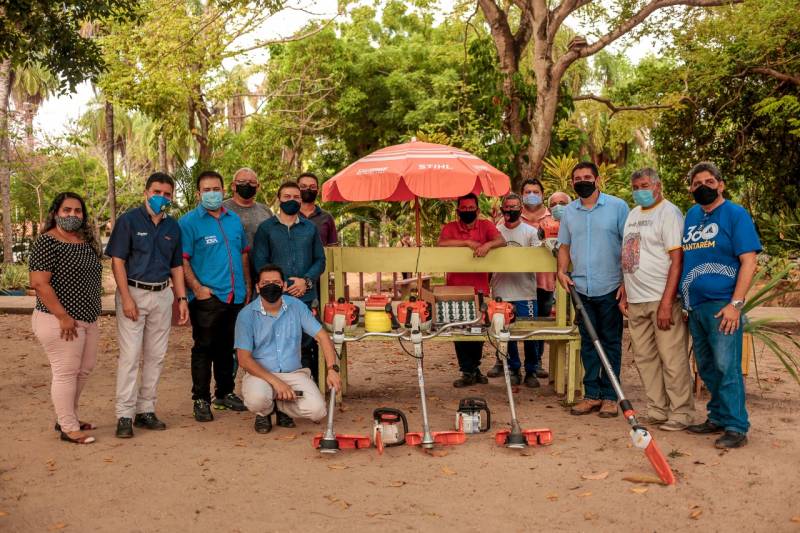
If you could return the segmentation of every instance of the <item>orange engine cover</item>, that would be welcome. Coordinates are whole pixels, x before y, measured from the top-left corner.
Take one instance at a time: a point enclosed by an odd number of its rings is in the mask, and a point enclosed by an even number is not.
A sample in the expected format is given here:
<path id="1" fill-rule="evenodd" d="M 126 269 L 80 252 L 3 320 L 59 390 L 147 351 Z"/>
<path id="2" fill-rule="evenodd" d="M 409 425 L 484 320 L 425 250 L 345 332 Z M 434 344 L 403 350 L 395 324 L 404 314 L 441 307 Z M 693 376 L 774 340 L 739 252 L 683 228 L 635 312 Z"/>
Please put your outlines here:
<path id="1" fill-rule="evenodd" d="M 400 324 L 403 325 L 407 324 L 410 320 L 411 315 L 415 312 L 419 314 L 420 323 L 424 323 L 430 321 L 432 317 L 432 306 L 430 302 L 418 300 L 414 301 L 406 301 L 399 304 L 397 308 L 397 317 Z"/>
<path id="2" fill-rule="evenodd" d="M 487 323 L 491 323 L 493 316 L 498 313 L 503 314 L 505 319 L 505 325 L 511 324 L 515 319 L 515 309 L 513 304 L 509 302 L 504 302 L 498 298 L 488 302 L 486 314 L 485 318 Z"/>
<path id="3" fill-rule="evenodd" d="M 347 302 L 341 297 L 338 302 L 330 302 L 325 305 L 323 313 L 323 323 L 330 327 L 332 326 L 334 318 L 336 315 L 340 314 L 345 316 L 345 325 L 348 326 L 354 325 L 358 321 L 359 311 L 358 307 L 354 304 Z"/>

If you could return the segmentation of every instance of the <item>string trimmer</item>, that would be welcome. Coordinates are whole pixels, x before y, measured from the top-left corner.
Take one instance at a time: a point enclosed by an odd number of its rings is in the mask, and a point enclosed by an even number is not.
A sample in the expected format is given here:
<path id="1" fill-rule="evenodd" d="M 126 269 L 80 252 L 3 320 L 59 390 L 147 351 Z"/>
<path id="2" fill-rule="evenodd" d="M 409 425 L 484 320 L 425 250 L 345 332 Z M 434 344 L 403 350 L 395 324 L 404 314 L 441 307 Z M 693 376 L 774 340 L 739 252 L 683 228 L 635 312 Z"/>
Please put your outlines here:
<path id="1" fill-rule="evenodd" d="M 620 384 L 613 370 L 591 320 L 575 287 L 571 285 L 569 289 L 576 309 L 580 314 L 587 332 L 597 352 L 606 373 L 617 395 L 624 416 L 632 428 L 630 434 L 634 447 L 645 450 L 645 455 L 663 482 L 668 485 L 675 484 L 675 477 L 666 459 L 658 447 L 651 433 L 643 426 L 638 423 L 635 412 L 631 403 L 625 396 Z"/>
<path id="2" fill-rule="evenodd" d="M 362 449 L 369 448 L 371 443 L 368 436 L 335 434 L 333 423 L 335 405 L 336 389 L 331 387 L 328 409 L 326 430 L 324 434 L 315 436 L 313 440 L 313 446 L 321 451 L 320 452 L 329 454 L 336 453 L 341 449 Z"/>

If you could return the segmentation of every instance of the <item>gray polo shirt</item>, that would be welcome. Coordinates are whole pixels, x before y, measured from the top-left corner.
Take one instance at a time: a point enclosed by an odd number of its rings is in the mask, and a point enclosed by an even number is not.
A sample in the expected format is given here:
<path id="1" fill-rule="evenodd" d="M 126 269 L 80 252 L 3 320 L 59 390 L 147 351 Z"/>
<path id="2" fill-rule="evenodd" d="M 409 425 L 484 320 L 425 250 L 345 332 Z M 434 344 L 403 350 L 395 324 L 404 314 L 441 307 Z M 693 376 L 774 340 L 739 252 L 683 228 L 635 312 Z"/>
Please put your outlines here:
<path id="1" fill-rule="evenodd" d="M 258 202 L 249 207 L 244 207 L 236 203 L 232 197 L 223 202 L 223 207 L 236 213 L 239 217 L 244 227 L 247 238 L 247 244 L 252 250 L 254 236 L 260 224 L 265 220 L 273 216 L 270 208 L 263 204 Z"/>

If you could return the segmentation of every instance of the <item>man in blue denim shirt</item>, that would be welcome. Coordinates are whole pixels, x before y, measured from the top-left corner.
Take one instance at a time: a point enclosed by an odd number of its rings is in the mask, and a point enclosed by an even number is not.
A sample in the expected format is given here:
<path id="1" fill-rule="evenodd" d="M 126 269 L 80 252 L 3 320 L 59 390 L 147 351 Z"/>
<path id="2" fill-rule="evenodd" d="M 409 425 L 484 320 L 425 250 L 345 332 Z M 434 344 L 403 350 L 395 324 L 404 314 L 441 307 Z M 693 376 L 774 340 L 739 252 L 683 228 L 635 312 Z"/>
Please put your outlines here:
<path id="1" fill-rule="evenodd" d="M 235 341 L 239 363 L 246 372 L 242 384 L 242 392 L 245 404 L 250 411 L 256 413 L 255 430 L 260 433 L 268 433 L 272 428 L 270 416 L 276 400 L 282 412 L 294 416 L 318 421 L 326 415 L 325 401 L 307 369 L 301 368 L 300 347 L 302 333 L 315 337 L 320 343 L 328 368 L 326 380 L 329 387 L 340 389 L 340 381 L 335 351 L 330 338 L 308 308 L 298 299 L 283 293 L 286 287 L 280 266 L 269 264 L 260 269 L 257 285 L 259 296 L 241 311 L 237 319 Z M 297 395 L 296 391 L 302 391 L 302 395 Z"/>
<path id="2" fill-rule="evenodd" d="M 600 173 L 592 162 L 583 162 L 575 166 L 572 173 L 573 187 L 580 198 L 568 204 L 562 217 L 559 230 L 558 279 L 564 288 L 574 284 L 598 333 L 599 338 L 618 380 L 621 367 L 623 317 L 617 301 L 625 294 L 621 266 L 621 247 L 625 222 L 629 211 L 627 204 L 621 199 L 600 192 L 596 185 Z M 599 410 L 599 417 L 615 417 L 618 413 L 616 394 L 603 368 L 595 348 L 584 326 L 580 322 L 581 344 L 581 357 L 585 372 L 583 382 L 585 391 L 584 398 L 571 409 L 572 415 L 584 415 Z M 567 271 L 571 261 L 573 268 L 571 278 Z"/>
<path id="3" fill-rule="evenodd" d="M 688 321 L 699 372 L 710 393 L 707 419 L 704 423 L 687 427 L 688 431 L 697 434 L 726 433 L 714 442 L 717 448 L 737 448 L 746 444 L 749 424 L 745 401 L 745 390 L 741 370 L 742 342 L 741 311 L 754 274 L 761 245 L 752 219 L 744 208 L 724 199 L 725 182 L 716 166 L 712 163 L 702 162 L 694 166 L 689 174 L 690 190 L 697 204 L 688 211 L 685 219 L 683 240 L 684 261 L 680 289 L 685 307 L 689 312 Z"/>
<path id="4" fill-rule="evenodd" d="M 323 246 L 316 225 L 300 215 L 301 199 L 301 191 L 297 183 L 288 181 L 282 184 L 278 190 L 278 198 L 280 205 L 277 215 L 265 221 L 259 227 L 254 238 L 253 263 L 258 271 L 266 264 L 275 264 L 282 269 L 286 277 L 289 295 L 299 299 L 310 307 L 318 300 L 318 291 L 316 284 L 325 268 L 325 259 Z M 302 346 L 302 365 L 311 370 L 313 378 L 317 380 L 318 370 L 318 347 L 312 336 L 304 335 Z M 285 427 L 294 427 L 290 418 L 279 411 L 278 416 L 278 425 Z"/>

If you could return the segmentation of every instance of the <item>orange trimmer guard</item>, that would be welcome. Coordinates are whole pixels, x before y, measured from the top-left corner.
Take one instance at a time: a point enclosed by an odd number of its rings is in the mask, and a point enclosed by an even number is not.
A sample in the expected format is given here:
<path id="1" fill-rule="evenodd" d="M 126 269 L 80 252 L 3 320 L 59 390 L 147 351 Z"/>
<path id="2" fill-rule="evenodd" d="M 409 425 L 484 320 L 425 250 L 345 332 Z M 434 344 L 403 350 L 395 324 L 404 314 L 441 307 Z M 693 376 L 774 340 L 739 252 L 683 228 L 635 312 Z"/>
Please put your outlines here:
<path id="1" fill-rule="evenodd" d="M 439 432 L 432 432 L 432 434 L 435 444 L 444 445 L 456 445 L 466 443 L 466 434 L 459 431 L 441 431 Z M 417 446 L 422 444 L 423 433 L 419 432 L 415 432 L 406 434 L 406 445 Z"/>
<path id="2" fill-rule="evenodd" d="M 551 430 L 547 429 L 528 429 L 524 430 L 521 430 L 529 446 L 544 446 L 552 444 L 553 438 Z M 498 431 L 495 435 L 495 440 L 497 445 L 505 445 L 507 438 L 510 433 L 509 429 Z"/>
<path id="3" fill-rule="evenodd" d="M 358 435 L 349 435 L 337 434 L 335 437 L 339 445 L 339 449 L 365 449 L 371 447 L 371 442 L 370 437 Z M 322 438 L 323 434 L 318 434 L 313 439 L 312 445 L 317 450 L 320 446 L 320 442 Z"/>

